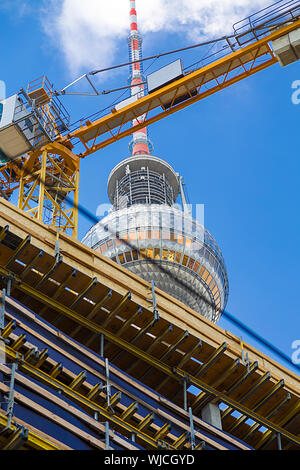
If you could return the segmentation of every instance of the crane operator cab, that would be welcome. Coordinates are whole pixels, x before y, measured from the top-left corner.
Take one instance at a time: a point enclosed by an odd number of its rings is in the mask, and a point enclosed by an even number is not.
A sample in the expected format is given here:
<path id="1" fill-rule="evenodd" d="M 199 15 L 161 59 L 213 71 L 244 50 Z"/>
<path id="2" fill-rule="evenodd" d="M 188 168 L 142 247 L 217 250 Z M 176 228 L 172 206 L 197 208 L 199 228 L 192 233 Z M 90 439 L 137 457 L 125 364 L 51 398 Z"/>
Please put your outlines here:
<path id="1" fill-rule="evenodd" d="M 0 164 L 5 164 L 31 151 L 33 151 L 46 144 L 53 141 L 63 132 L 68 130 L 69 122 L 69 115 L 61 103 L 53 93 L 53 88 L 45 76 L 28 85 L 27 91 L 22 89 L 20 92 L 0 101 Z"/>

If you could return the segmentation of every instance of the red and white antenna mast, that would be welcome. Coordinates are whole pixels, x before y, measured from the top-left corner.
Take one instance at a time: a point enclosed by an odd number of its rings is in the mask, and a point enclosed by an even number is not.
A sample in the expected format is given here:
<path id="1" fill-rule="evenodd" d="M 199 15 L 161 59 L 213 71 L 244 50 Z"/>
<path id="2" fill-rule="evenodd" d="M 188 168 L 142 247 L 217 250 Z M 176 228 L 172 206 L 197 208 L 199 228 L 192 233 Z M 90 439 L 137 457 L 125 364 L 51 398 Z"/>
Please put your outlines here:
<path id="1" fill-rule="evenodd" d="M 135 96 L 139 98 L 144 96 L 144 89 L 142 71 L 142 64 L 140 61 L 142 57 L 142 39 L 138 31 L 137 18 L 135 0 L 129 0 L 130 6 L 130 34 L 128 38 L 129 52 L 129 62 L 138 61 L 130 66 L 130 72 L 131 96 Z M 152 152 L 152 145 L 148 137 L 147 126 L 133 133 L 133 138 L 129 147 L 132 155 L 149 154 Z M 145 120 L 145 116 L 140 116 L 132 122 L 133 127 Z"/>

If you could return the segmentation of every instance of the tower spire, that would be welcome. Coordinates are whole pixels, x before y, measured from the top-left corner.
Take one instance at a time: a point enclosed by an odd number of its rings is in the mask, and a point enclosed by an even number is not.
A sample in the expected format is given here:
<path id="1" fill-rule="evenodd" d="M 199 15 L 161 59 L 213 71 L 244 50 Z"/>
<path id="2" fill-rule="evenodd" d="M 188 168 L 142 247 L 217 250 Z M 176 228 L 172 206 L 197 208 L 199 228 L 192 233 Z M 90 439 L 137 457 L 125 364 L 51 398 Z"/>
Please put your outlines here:
<path id="1" fill-rule="evenodd" d="M 144 88 L 142 72 L 142 64 L 140 61 L 142 57 L 142 39 L 138 31 L 137 17 L 135 0 L 129 0 L 130 6 L 130 34 L 128 38 L 129 52 L 129 56 L 130 62 L 138 61 L 130 65 L 130 72 L 131 96 L 136 96 L 139 98 L 144 96 Z M 148 138 L 147 126 L 133 133 L 133 137 L 129 147 L 132 155 L 144 154 L 149 155 L 152 150 L 152 145 Z M 144 121 L 145 117 L 144 114 L 136 119 L 134 119 L 132 123 L 133 127 Z"/>

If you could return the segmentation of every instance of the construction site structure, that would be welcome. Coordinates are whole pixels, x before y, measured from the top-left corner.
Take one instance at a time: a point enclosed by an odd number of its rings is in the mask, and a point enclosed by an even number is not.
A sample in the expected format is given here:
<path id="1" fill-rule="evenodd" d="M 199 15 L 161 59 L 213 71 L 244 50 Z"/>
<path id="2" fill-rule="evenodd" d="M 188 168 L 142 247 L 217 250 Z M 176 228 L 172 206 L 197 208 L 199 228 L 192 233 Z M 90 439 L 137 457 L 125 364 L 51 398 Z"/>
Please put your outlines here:
<path id="1" fill-rule="evenodd" d="M 279 61 L 284 65 L 299 59 L 300 2 L 279 2 L 237 25 L 234 40 L 230 41 L 231 53 L 195 71 L 184 75 L 181 60 L 147 77 L 148 96 L 144 94 L 139 65 L 141 51 L 135 16 L 135 2 L 130 0 L 131 33 L 130 46 L 136 60 L 130 83 L 139 95 L 138 100 L 132 92 L 129 102 L 119 103 L 108 115 L 94 121 L 87 121 L 74 131 L 65 130 L 69 125 L 64 111 L 57 102 L 53 86 L 44 78 L 0 107 L 0 132 L 2 197 L 0 201 L 0 448 L 7 450 L 15 449 L 182 450 L 201 450 L 300 449 L 300 397 L 299 376 L 215 323 L 226 303 L 228 292 L 226 269 L 220 250 L 211 236 L 186 210 L 181 178 L 166 161 L 153 156 L 146 126 Z M 114 209 L 107 217 L 107 225 L 124 211 L 135 228 L 126 227 L 123 234 L 105 235 L 97 224 L 86 236 L 85 245 L 76 240 L 80 159 L 132 133 L 131 156 L 113 169 L 109 177 L 108 192 Z M 199 299 L 189 299 L 186 291 L 168 292 L 160 279 L 153 280 L 155 264 L 173 270 L 179 253 L 176 276 L 199 292 Z M 20 191 L 18 209 L 6 199 L 17 187 Z M 175 209 L 173 205 L 180 191 L 183 201 L 183 210 Z M 177 216 L 185 221 L 181 236 L 177 231 Z M 73 151 L 76 140 L 82 144 L 83 151 L 77 155 Z M 150 278 L 142 279 L 142 267 L 146 263 Z M 127 248 L 135 242 L 139 259 Z M 25 147 L 28 154 L 19 156 Z M 156 221 L 164 218 L 164 226 Z"/>
<path id="2" fill-rule="evenodd" d="M 294 373 L 228 331 L 223 329 L 160 289 L 155 289 L 154 297 L 151 284 L 98 252 L 62 233 L 58 239 L 56 230 L 29 216 L 3 199 L 0 205 L 0 264 L 2 304 L 1 313 L 1 379 L 0 440 L 1 448 L 40 449 L 167 449 L 173 450 L 228 449 L 299 449 L 300 401 L 299 377 Z"/>

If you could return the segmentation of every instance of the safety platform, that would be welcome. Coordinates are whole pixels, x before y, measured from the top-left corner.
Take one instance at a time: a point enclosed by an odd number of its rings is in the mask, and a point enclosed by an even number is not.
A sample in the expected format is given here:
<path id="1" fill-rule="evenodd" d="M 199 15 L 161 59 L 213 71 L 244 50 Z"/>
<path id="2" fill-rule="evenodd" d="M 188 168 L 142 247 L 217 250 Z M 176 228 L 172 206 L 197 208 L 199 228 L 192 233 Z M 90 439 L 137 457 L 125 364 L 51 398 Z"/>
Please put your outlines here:
<path id="1" fill-rule="evenodd" d="M 50 83 L 46 77 L 42 77 L 29 84 L 27 92 L 22 89 L 19 93 L 5 99 L 0 102 L 0 157 L 2 164 L 9 162 L 27 153 L 35 150 L 46 144 L 54 141 L 58 135 L 67 130 L 70 118 L 68 113 L 58 98 L 54 96 Z"/>
<path id="2" fill-rule="evenodd" d="M 43 76 L 29 83 L 27 89 L 27 93 L 30 99 L 34 101 L 36 106 L 40 106 L 50 102 L 53 94 L 53 87 L 49 81 L 47 77 Z"/>

